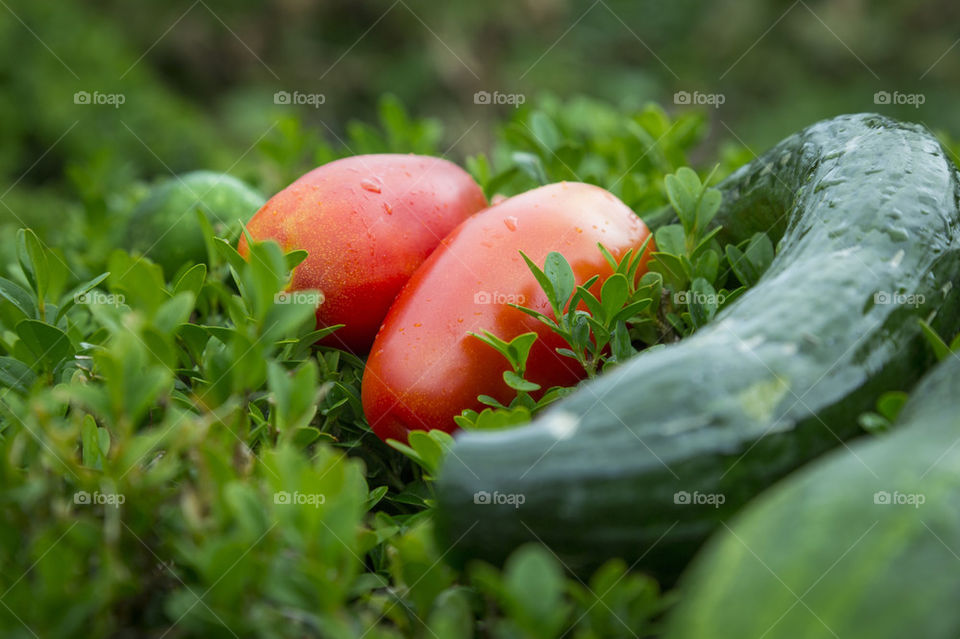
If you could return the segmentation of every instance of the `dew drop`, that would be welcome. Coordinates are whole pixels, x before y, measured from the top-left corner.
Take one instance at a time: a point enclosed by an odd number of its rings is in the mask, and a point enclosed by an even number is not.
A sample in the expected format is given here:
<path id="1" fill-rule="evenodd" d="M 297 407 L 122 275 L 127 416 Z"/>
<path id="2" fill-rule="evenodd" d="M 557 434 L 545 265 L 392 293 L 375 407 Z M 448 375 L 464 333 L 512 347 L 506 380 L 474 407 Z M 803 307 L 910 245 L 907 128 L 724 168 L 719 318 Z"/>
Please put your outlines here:
<path id="1" fill-rule="evenodd" d="M 518 223 L 517 217 L 513 216 L 507 216 L 503 221 L 508 230 L 512 231 L 516 231 Z"/>
<path id="2" fill-rule="evenodd" d="M 365 178 L 360 183 L 362 188 L 367 191 L 375 193 L 381 193 L 381 184 L 378 178 Z"/>

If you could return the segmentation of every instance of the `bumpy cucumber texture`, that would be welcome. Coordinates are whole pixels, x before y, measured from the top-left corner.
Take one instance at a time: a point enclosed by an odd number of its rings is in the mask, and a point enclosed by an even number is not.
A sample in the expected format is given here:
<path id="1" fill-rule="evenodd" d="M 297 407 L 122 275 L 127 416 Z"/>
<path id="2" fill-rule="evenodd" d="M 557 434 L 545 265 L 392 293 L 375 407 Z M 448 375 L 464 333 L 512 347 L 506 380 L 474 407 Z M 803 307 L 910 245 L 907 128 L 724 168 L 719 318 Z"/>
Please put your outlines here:
<path id="1" fill-rule="evenodd" d="M 696 334 L 676 344 L 638 356 L 561 401 L 529 425 L 506 431 L 463 433 L 448 456 L 438 484 L 438 533 L 455 558 L 500 561 L 517 545 L 534 539 L 545 543 L 573 570 L 587 570 L 608 557 L 624 557 L 668 580 L 675 576 L 710 533 L 754 496 L 797 467 L 859 433 L 855 416 L 871 407 L 882 391 L 909 388 L 933 364 L 919 332 L 917 318 L 929 318 L 946 334 L 958 328 L 957 296 L 949 290 L 958 277 L 958 180 L 956 170 L 935 138 L 922 128 L 868 113 L 822 121 L 792 136 L 722 182 L 723 204 L 717 219 L 726 241 L 740 241 L 761 230 L 777 240 L 777 258 L 759 282 Z"/>

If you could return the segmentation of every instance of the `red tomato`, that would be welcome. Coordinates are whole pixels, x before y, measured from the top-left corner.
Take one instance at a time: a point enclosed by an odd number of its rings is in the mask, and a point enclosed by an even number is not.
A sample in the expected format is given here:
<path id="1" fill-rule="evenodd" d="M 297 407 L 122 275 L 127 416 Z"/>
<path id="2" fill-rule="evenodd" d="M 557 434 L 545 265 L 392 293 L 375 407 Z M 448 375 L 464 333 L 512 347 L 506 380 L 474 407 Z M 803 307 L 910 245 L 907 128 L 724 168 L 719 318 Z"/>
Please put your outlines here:
<path id="1" fill-rule="evenodd" d="M 466 408 L 481 409 L 476 396 L 486 393 L 507 404 L 514 394 L 501 379 L 508 362 L 492 348 L 467 333 L 488 330 L 507 341 L 525 332 L 536 331 L 539 336 L 530 353 L 526 377 L 542 386 L 573 385 L 585 375 L 578 363 L 555 352 L 566 344 L 543 324 L 508 305 L 511 301 L 551 315 L 548 301 L 520 255 L 521 250 L 541 267 L 549 251 L 559 251 L 571 263 L 578 285 L 596 274 L 602 279 L 592 289 L 595 293 L 612 271 L 597 246 L 601 242 L 618 260 L 628 249 L 640 247 L 650 232 L 629 207 L 600 187 L 580 183 L 562 183 L 545 186 L 508 199 L 468 219 L 451 233 L 413 276 L 390 309 L 371 350 L 362 382 L 362 402 L 367 419 L 378 437 L 406 441 L 408 430 L 455 430 L 454 416 Z"/>
<path id="2" fill-rule="evenodd" d="M 360 353 L 367 352 L 388 309 L 403 285 L 446 235 L 462 221 L 487 205 L 483 192 L 469 175 L 453 163 L 437 158 L 412 155 L 386 154 L 356 156 L 334 161 L 309 172 L 272 197 L 250 220 L 246 228 L 255 240 L 275 239 L 285 250 L 306 249 L 310 256 L 294 270 L 290 290 L 317 289 L 323 292 L 325 300 L 317 309 L 317 326 L 346 325 L 321 342 Z M 246 258 L 248 253 L 246 239 L 242 237 L 237 249 Z"/>

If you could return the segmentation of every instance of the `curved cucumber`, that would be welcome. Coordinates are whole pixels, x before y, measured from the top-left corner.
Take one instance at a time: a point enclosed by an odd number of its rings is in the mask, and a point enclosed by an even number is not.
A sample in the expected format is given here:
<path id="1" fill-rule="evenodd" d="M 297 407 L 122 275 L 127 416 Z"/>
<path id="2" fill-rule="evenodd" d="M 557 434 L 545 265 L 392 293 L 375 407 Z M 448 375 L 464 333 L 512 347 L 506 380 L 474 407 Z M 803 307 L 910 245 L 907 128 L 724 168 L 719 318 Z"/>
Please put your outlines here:
<path id="1" fill-rule="evenodd" d="M 709 544 L 684 581 L 684 595 L 672 619 L 670 637 L 688 639 L 762 637 L 769 639 L 804 637 L 894 639 L 917 636 L 926 639 L 952 639 L 960 635 L 960 557 L 960 412 L 955 408 L 960 391 L 960 359 L 951 356 L 918 386 L 899 418 L 896 432 L 830 455 L 793 476 L 753 503 L 732 524 L 731 532 L 724 531 Z"/>
<path id="2" fill-rule="evenodd" d="M 937 141 L 924 128 L 865 113 L 826 120 L 795 134 L 721 183 L 725 201 L 717 218 L 728 241 L 739 241 L 763 230 L 778 240 L 778 255 L 761 281 L 716 317 L 713 323 L 680 343 L 640 355 L 556 404 L 530 425 L 507 431 L 462 433 L 447 460 L 438 484 L 438 532 L 457 557 L 501 561 L 513 547 L 535 538 L 547 544 L 574 570 L 589 569 L 607 557 L 625 557 L 666 579 L 672 578 L 707 536 L 744 503 L 790 471 L 858 433 L 855 416 L 871 407 L 882 391 L 910 387 L 932 363 L 919 336 L 917 317 L 930 318 L 947 333 L 957 328 L 957 297 L 946 293 L 958 274 L 958 174 Z"/>

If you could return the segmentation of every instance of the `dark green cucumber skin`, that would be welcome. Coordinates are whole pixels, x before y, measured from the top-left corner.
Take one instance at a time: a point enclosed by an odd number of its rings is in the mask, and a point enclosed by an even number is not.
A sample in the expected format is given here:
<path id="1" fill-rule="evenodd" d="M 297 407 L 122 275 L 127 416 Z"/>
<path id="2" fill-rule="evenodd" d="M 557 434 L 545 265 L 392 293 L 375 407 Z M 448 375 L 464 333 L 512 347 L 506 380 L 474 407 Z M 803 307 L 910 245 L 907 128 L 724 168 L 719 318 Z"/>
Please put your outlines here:
<path id="1" fill-rule="evenodd" d="M 960 358 L 950 356 L 915 389 L 893 433 L 835 451 L 798 472 L 752 503 L 707 545 L 682 581 L 680 603 L 672 616 L 667 637 L 679 639 L 764 637 L 770 639 L 820 638 L 828 639 L 900 639 L 907 637 L 954 639 L 960 635 L 960 422 Z M 874 503 L 879 491 L 924 496 L 921 505 Z"/>
<path id="2" fill-rule="evenodd" d="M 765 230 L 778 242 L 778 256 L 760 282 L 696 334 L 676 344 L 642 354 L 561 401 L 529 425 L 506 431 L 461 433 L 448 456 L 438 482 L 437 532 L 455 562 L 478 558 L 500 563 L 513 548 L 532 539 L 547 544 L 573 571 L 587 572 L 609 557 L 622 557 L 670 582 L 707 537 L 746 502 L 792 470 L 859 433 L 855 417 L 872 406 L 882 391 L 910 388 L 933 363 L 919 333 L 917 318 L 930 318 L 947 334 L 958 327 L 957 296 L 944 291 L 960 274 L 958 254 L 958 177 L 940 145 L 925 129 L 871 114 L 858 114 L 822 121 L 792 136 L 723 182 L 724 202 L 717 219 L 727 241 L 738 241 Z M 674 503 L 678 492 L 724 495 L 721 507 Z M 877 292 L 924 295 L 924 304 L 874 304 Z M 523 495 L 523 505 L 474 503 L 479 492 Z"/>

